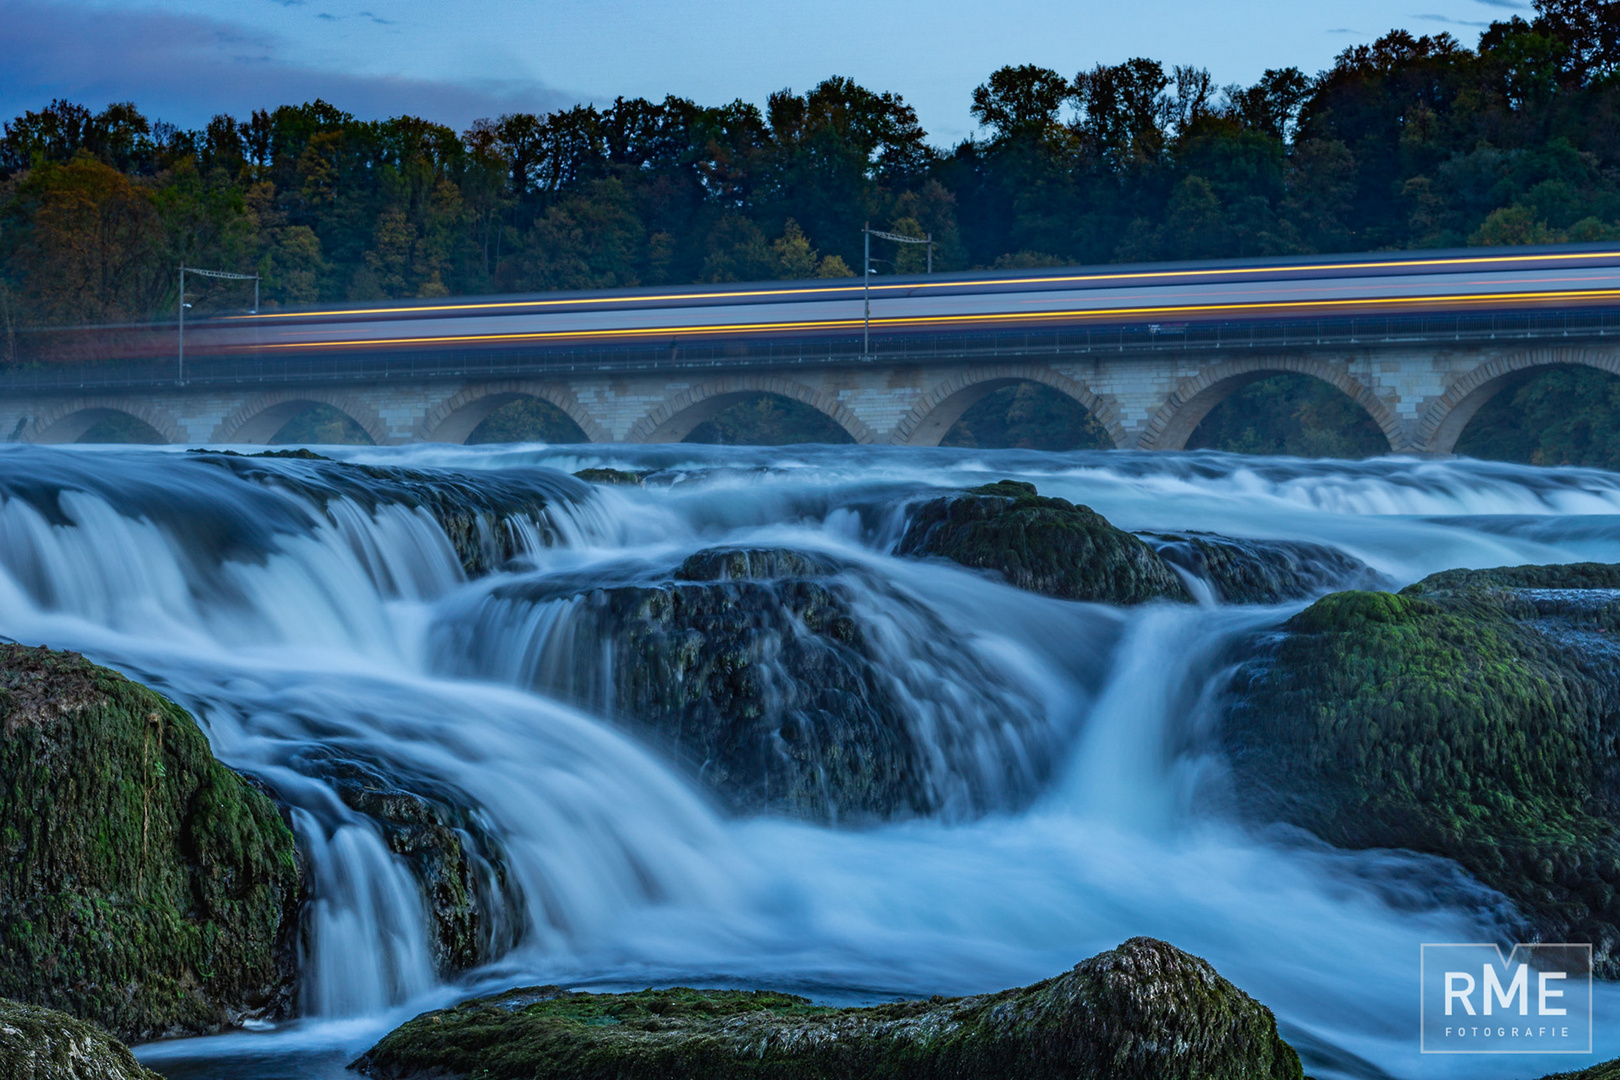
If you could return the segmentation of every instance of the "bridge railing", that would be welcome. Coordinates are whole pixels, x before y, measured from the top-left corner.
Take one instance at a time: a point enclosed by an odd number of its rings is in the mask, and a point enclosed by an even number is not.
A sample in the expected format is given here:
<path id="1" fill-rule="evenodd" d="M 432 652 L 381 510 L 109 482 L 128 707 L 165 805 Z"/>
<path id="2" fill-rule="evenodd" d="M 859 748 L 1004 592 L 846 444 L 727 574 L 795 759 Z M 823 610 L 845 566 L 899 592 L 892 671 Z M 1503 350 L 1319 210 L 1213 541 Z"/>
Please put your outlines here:
<path id="1" fill-rule="evenodd" d="M 1620 309 L 1576 309 L 1232 322 L 1143 323 L 1036 328 L 973 333 L 873 334 L 870 354 L 863 355 L 859 336 L 701 340 L 685 339 L 626 347 L 511 345 L 443 349 L 342 348 L 296 353 L 281 351 L 186 357 L 185 383 L 190 388 L 412 380 L 483 379 L 738 368 L 958 362 L 1012 362 L 1070 357 L 1214 351 L 1242 352 L 1464 343 L 1577 341 L 1620 338 Z M 0 369 L 0 393 L 50 393 L 165 388 L 177 383 L 173 359 L 136 361 L 46 362 Z"/>

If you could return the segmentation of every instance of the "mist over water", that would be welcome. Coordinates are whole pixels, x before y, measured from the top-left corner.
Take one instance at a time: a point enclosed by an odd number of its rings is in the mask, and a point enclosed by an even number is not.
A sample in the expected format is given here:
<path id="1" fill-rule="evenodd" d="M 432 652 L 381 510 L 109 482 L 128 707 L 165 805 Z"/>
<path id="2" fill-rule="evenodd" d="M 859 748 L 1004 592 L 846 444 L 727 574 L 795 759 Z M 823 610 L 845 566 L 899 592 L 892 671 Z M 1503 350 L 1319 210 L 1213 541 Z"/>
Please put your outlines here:
<path id="1" fill-rule="evenodd" d="M 1463 461 L 1312 462 L 1215 454 L 1046 453 L 861 447 L 673 447 L 331 448 L 332 456 L 530 488 L 548 495 L 552 545 L 537 526 L 517 529 L 517 558 L 494 574 L 468 581 L 449 539 L 427 513 L 335 483 L 317 462 L 261 459 L 257 480 L 173 450 L 0 447 L 0 636 L 77 650 L 144 681 L 193 709 L 223 761 L 265 780 L 288 805 L 313 875 L 299 1020 L 278 1030 L 146 1047 L 142 1056 L 181 1076 L 302 1075 L 355 1055 L 394 1022 L 472 990 L 548 982 L 610 989 L 662 984 L 770 986 L 843 1002 L 992 990 L 1044 979 L 1135 934 L 1153 934 L 1201 956 L 1274 1010 L 1314 1076 L 1540 1076 L 1586 1059 L 1418 1055 L 1418 943 L 1498 939 L 1502 906 L 1442 861 L 1389 852 L 1336 853 L 1288 831 L 1254 832 L 1222 814 L 1223 768 L 1211 731 L 1234 646 L 1299 609 L 1173 604 L 1120 609 L 1041 598 L 947 564 L 892 558 L 910 504 L 931 493 L 1011 477 L 1094 508 L 1123 528 L 1323 542 L 1358 557 L 1396 587 L 1443 568 L 1620 559 L 1620 475 Z M 913 729 L 932 750 L 924 769 L 941 811 L 888 824 L 820 825 L 722 812 L 689 771 L 614 724 L 610 675 L 579 594 L 590 587 L 662 581 L 690 553 L 712 546 L 792 548 L 836 561 Z M 429 949 L 428 915 L 413 877 L 374 824 L 342 803 L 321 768 L 334 755 L 374 764 L 471 809 L 502 850 L 511 877 L 487 930 L 503 955 L 449 987 L 438 983 Z M 589 487 L 567 474 L 597 465 L 653 472 L 645 487 Z M 1597 1060 L 1618 1055 L 1616 994 L 1599 991 Z"/>

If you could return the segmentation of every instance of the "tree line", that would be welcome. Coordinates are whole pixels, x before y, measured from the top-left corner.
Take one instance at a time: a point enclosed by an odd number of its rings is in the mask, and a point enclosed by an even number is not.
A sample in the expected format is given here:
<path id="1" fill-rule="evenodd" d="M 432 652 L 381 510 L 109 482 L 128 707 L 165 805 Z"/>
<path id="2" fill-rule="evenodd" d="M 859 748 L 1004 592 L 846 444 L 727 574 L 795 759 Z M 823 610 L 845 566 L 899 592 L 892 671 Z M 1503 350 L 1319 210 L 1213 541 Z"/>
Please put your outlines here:
<path id="1" fill-rule="evenodd" d="M 179 263 L 262 274 L 266 306 L 467 294 L 849 275 L 859 266 L 862 223 L 935 241 L 936 270 L 1620 238 L 1620 2 L 1537 0 L 1533 17 L 1494 22 L 1469 49 L 1447 34 L 1417 37 L 1402 30 L 1345 50 L 1324 73 L 1271 69 L 1254 85 L 1217 87 L 1206 70 L 1138 58 L 1068 74 L 1032 65 L 1002 67 L 970 94 L 981 133 L 947 149 L 933 146 L 904 99 L 835 76 L 806 92 L 710 107 L 673 97 L 480 120 L 463 132 L 414 116 L 364 122 L 323 101 L 215 118 L 199 131 L 153 121 L 126 102 L 97 111 L 60 100 L 6 122 L 0 145 L 0 327 L 10 356 L 21 328 L 172 318 Z M 922 249 L 881 250 L 880 272 L 920 272 Z M 200 283 L 206 304 L 246 306 L 228 284 Z"/>

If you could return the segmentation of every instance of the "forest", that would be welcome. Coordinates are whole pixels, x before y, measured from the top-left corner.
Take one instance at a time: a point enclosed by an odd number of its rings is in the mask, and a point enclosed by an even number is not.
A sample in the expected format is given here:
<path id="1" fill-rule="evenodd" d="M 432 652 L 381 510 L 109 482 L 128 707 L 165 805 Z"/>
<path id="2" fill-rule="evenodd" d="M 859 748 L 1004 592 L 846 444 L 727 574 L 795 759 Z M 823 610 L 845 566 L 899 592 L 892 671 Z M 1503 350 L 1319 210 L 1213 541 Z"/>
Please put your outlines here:
<path id="1" fill-rule="evenodd" d="M 1493 22 L 1470 48 L 1448 34 L 1418 36 L 1399 30 L 1344 50 L 1326 72 L 1271 68 L 1254 85 L 1217 86 L 1206 69 L 1137 58 L 1069 73 L 1031 65 L 1002 67 L 968 91 L 979 134 L 949 148 L 933 144 L 902 97 L 834 76 L 801 94 L 782 89 L 762 104 L 632 100 L 481 120 L 462 132 L 413 116 L 363 121 L 322 100 L 215 118 L 196 131 L 148 118 L 131 102 L 100 109 L 59 100 L 5 122 L 0 157 L 0 364 L 26 360 L 25 335 L 37 328 L 172 318 L 180 263 L 261 274 L 266 308 L 378 299 L 852 275 L 860 264 L 861 225 L 934 240 L 936 271 L 1620 239 L 1620 2 L 1537 0 L 1532 17 Z M 1373 452 L 1344 406 L 1287 377 L 1258 384 L 1210 416 L 1194 443 L 1260 452 Z M 1530 397 L 1578 393 L 1586 409 L 1539 408 L 1559 432 L 1508 431 L 1522 410 L 1477 423 L 1496 433 L 1469 446 L 1554 463 L 1620 464 L 1592 420 L 1593 400 L 1616 396 L 1598 376 L 1574 374 Z M 955 441 L 1086 445 L 1093 428 L 1031 390 L 1009 387 L 957 425 Z M 766 401 L 697 436 L 725 440 L 795 437 L 789 409 Z M 209 282 L 195 299 L 202 311 L 246 306 L 240 286 Z M 878 273 L 922 271 L 920 245 L 879 251 Z"/>

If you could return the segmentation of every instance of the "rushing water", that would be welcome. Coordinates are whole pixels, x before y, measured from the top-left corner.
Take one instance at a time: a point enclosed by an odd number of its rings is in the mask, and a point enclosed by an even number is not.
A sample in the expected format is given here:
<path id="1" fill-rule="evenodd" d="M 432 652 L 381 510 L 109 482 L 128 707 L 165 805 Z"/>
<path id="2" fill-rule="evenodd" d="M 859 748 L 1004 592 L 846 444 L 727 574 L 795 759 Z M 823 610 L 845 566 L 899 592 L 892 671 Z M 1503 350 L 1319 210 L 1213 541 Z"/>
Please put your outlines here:
<path id="1" fill-rule="evenodd" d="M 1229 645 L 1298 608 L 1155 605 L 1128 610 L 1052 601 L 950 566 L 891 557 L 909 503 L 929 492 L 1013 476 L 1097 509 L 1123 528 L 1319 541 L 1354 555 L 1395 584 L 1448 567 L 1620 559 L 1620 475 L 1463 462 L 1309 462 L 1214 455 L 826 448 L 748 449 L 686 446 L 333 449 L 333 455 L 531 488 L 549 496 L 556 544 L 521 528 L 517 560 L 470 582 L 434 520 L 300 460 L 267 460 L 252 479 L 193 454 L 137 449 L 0 447 L 0 635 L 82 652 L 140 678 L 193 709 L 223 760 L 266 779 L 288 803 L 313 875 L 299 1020 L 275 1030 L 148 1046 L 142 1056 L 178 1078 L 333 1076 L 391 1023 L 474 990 L 540 982 L 615 988 L 673 983 L 780 987 L 838 1001 L 989 990 L 1039 980 L 1138 933 L 1159 936 L 1199 955 L 1275 1010 L 1316 1076 L 1541 1076 L 1572 1059 L 1419 1057 L 1416 1024 L 1418 943 L 1494 938 L 1500 906 L 1443 862 L 1386 852 L 1345 853 L 1231 823 L 1217 810 L 1222 767 L 1209 732 Z M 722 813 L 683 770 L 613 725 L 607 665 L 577 595 L 583 585 L 656 580 L 694 551 L 719 544 L 791 548 L 837 559 L 910 729 L 930 751 L 922 767 L 939 812 L 890 825 L 837 828 Z M 511 880 L 488 933 L 512 948 L 451 986 L 436 982 L 418 886 L 373 824 L 341 802 L 318 766 L 332 752 L 379 764 L 466 804 L 503 849 Z M 597 464 L 655 471 L 645 488 L 591 488 L 566 474 Z M 1598 1058 L 1620 1054 L 1609 1029 L 1620 995 L 1599 993 Z"/>

